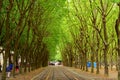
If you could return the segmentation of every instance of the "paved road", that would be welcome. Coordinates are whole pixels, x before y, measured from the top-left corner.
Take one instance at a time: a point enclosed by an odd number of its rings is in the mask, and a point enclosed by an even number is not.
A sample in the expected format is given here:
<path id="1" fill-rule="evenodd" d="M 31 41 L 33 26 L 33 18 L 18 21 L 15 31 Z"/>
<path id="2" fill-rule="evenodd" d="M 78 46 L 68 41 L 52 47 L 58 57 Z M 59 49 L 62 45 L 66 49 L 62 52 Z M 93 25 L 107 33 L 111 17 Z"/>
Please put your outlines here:
<path id="1" fill-rule="evenodd" d="M 33 80 L 90 80 L 92 79 L 87 79 L 82 77 L 78 74 L 74 73 L 76 72 L 71 71 L 66 68 L 62 67 L 50 66 L 52 67 L 49 67 L 39 74 L 32 79 Z"/>

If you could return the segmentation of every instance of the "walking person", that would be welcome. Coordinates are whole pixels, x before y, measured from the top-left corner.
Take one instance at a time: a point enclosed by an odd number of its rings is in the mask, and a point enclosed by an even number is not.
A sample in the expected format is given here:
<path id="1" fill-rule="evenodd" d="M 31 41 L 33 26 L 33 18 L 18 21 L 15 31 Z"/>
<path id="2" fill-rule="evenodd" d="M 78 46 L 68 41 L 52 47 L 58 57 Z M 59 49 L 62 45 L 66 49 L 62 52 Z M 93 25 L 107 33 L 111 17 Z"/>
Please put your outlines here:
<path id="1" fill-rule="evenodd" d="M 20 71 L 19 70 L 19 65 L 17 63 L 16 68 L 16 72 Z"/>
<path id="2" fill-rule="evenodd" d="M 13 64 L 11 62 L 7 68 L 6 67 L 7 75 L 8 79 L 10 77 L 13 66 Z"/>

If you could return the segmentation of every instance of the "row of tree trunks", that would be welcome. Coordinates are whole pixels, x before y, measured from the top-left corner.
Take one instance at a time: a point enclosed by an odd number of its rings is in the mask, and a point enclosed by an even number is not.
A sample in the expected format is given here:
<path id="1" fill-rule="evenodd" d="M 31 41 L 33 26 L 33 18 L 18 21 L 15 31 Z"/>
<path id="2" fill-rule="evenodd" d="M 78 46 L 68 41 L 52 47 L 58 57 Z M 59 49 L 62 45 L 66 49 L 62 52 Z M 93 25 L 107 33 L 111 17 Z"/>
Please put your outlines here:
<path id="1" fill-rule="evenodd" d="M 120 24 L 120 3 L 118 3 L 119 10 L 118 17 L 116 20 L 115 28 L 117 36 L 118 46 L 118 80 L 120 80 L 120 28 L 119 30 Z"/>
<path id="2" fill-rule="evenodd" d="M 6 41 L 9 40 L 11 32 L 10 34 L 10 13 L 13 6 L 12 2 L 10 2 L 10 4 L 8 6 L 6 10 L 7 10 L 6 19 L 5 25 L 6 23 L 5 28 L 6 26 L 6 33 L 5 36 L 6 34 L 5 39 Z M 3 66 L 3 70 L 2 72 L 3 76 L 2 74 L 2 80 L 5 80 L 6 78 L 6 72 L 7 60 L 10 50 L 10 42 L 9 42 L 5 44 L 7 45 L 5 46 L 7 46 L 5 50 L 6 53 L 5 54 Z M 13 0 L 11 0 L 11 1 L 12 1 Z"/>
<path id="3" fill-rule="evenodd" d="M 87 71 L 87 62 L 90 61 L 92 66 L 91 71 L 93 74 L 94 70 L 94 62 L 96 62 L 96 67 L 97 69 L 96 74 L 99 74 L 99 68 L 103 68 L 101 67 L 104 66 L 104 73 L 107 77 L 109 75 L 108 64 L 108 59 L 107 55 L 110 53 L 111 55 L 112 53 L 108 51 L 112 48 L 109 48 L 109 47 L 111 44 L 109 40 L 108 39 L 109 35 L 108 34 L 107 25 L 108 27 L 107 20 L 108 14 L 110 13 L 113 7 L 113 5 L 110 5 L 110 3 L 103 0 L 100 0 L 98 1 L 100 5 L 96 7 L 96 1 L 89 0 L 90 6 L 90 14 L 92 14 L 88 16 L 90 16 L 90 20 L 91 24 L 87 24 L 90 22 L 87 23 L 88 18 L 82 14 L 83 13 L 78 10 L 82 10 L 81 7 L 84 7 L 79 4 L 76 4 L 75 0 L 72 0 L 71 4 L 73 5 L 75 14 L 71 15 L 78 19 L 79 25 L 73 25 L 74 27 L 77 26 L 76 28 L 79 29 L 79 33 L 77 32 L 75 33 L 73 29 L 73 31 L 71 30 L 70 32 L 72 36 L 74 44 L 73 46 L 73 50 L 71 54 L 74 54 L 75 52 L 75 57 L 73 55 L 72 58 L 74 60 L 75 66 L 74 64 L 75 68 L 79 63 L 80 65 L 80 68 Z M 88 30 L 87 28 L 88 26 L 92 26 L 91 32 L 92 30 L 93 32 L 92 39 L 91 36 L 87 31 Z M 79 60 L 74 59 L 77 55 L 81 56 L 77 59 Z M 66 55 L 68 56 L 68 58 L 65 59 L 69 61 L 69 59 L 70 55 Z M 111 63 L 113 58 L 114 57 L 111 57 Z M 71 22 L 71 16 L 69 15 Z M 98 18 L 101 16 L 101 17 L 99 20 Z M 70 53 L 69 52 L 65 53 L 66 54 Z M 88 42 L 87 39 L 90 39 Z M 90 58 L 89 56 L 91 56 L 91 60 Z M 82 2 L 77 1 L 80 3 Z M 83 47 L 88 46 L 85 48 Z M 87 49 L 87 50 L 84 49 L 88 48 Z M 117 59 L 117 58 L 118 57 L 114 58 Z M 115 42 L 117 41 L 112 41 Z M 67 50 L 66 47 L 65 49 Z M 116 54 L 116 49 L 115 52 Z M 78 63 L 77 65 L 76 63 Z M 86 70 L 85 68 L 86 66 Z M 109 7 L 111 8 L 108 8 Z M 117 61 L 116 62 L 117 64 Z"/>
<path id="4" fill-rule="evenodd" d="M 9 57 L 9 62 L 13 61 L 12 62 L 14 66 L 12 75 L 15 76 L 15 70 L 17 65 L 20 64 L 19 68 L 20 72 L 20 73 L 24 73 L 28 71 L 32 71 L 30 70 L 33 69 L 39 68 L 43 66 L 47 66 L 48 64 L 48 55 L 49 53 L 47 49 L 46 43 L 43 42 L 43 39 L 46 35 L 46 26 L 39 26 L 42 24 L 41 17 L 39 17 L 38 16 L 39 13 L 39 16 L 43 15 L 41 11 L 42 10 L 39 10 L 39 7 L 41 7 L 33 4 L 38 0 L 23 1 L 13 0 L 0 0 L 0 12 L 1 13 L 1 11 L 5 12 L 7 13 L 5 13 L 0 14 L 1 17 L 4 19 L 0 19 L 0 46 L 3 46 L 5 49 L 4 61 L 2 75 L 2 80 L 6 80 L 6 66 L 8 61 L 7 60 Z M 11 56 L 10 52 L 12 50 L 14 50 L 14 54 L 12 56 L 13 56 L 13 60 L 10 60 Z M 21 60 L 21 62 L 19 64 L 18 61 L 20 58 Z M 2 4 L 3 2 L 4 4 L 4 6 L 3 8 Z M 4 10 L 4 8 L 5 6 L 7 8 L 5 8 L 7 10 Z M 36 13 L 33 12 L 35 9 Z M 2 35 L 3 38 L 1 38 L 1 33 Z M 16 14 L 14 17 L 13 14 Z M 2 34 L 5 32 L 5 35 Z M 20 40 L 23 39 L 25 40 Z M 41 9 L 43 8 L 40 8 Z M 38 60 L 35 60 L 36 59 Z M 38 65 L 35 65 L 36 64 Z"/>

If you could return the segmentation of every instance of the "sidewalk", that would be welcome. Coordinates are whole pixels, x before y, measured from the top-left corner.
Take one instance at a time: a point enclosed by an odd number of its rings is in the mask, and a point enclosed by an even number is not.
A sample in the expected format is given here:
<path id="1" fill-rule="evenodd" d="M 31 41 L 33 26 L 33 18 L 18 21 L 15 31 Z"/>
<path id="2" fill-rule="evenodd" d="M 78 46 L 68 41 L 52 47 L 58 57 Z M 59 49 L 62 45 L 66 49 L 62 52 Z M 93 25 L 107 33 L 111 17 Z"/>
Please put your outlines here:
<path id="1" fill-rule="evenodd" d="M 40 68 L 36 70 L 29 72 L 21 74 L 18 74 L 14 77 L 16 78 L 10 77 L 9 80 L 30 80 L 35 76 L 41 72 L 46 68 L 44 67 L 42 68 Z"/>
<path id="2" fill-rule="evenodd" d="M 29 72 L 21 74 L 17 73 L 16 73 L 15 77 L 10 76 L 12 77 L 9 78 L 6 78 L 6 80 L 31 80 L 31 78 L 32 78 L 43 70 L 45 69 L 43 68 L 42 68 Z M 1 80 L 2 74 L 1 72 L 0 75 L 0 80 Z"/>

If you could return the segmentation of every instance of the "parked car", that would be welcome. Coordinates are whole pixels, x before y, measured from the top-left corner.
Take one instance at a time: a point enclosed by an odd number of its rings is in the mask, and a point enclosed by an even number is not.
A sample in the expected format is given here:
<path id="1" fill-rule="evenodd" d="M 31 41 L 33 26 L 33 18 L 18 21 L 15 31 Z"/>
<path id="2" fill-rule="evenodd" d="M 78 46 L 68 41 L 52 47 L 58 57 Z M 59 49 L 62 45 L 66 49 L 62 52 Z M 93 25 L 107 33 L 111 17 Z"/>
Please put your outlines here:
<path id="1" fill-rule="evenodd" d="M 54 61 L 50 61 L 49 64 L 50 65 L 55 65 L 55 62 Z"/>

